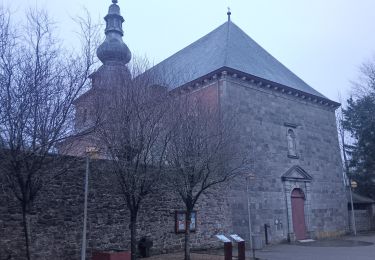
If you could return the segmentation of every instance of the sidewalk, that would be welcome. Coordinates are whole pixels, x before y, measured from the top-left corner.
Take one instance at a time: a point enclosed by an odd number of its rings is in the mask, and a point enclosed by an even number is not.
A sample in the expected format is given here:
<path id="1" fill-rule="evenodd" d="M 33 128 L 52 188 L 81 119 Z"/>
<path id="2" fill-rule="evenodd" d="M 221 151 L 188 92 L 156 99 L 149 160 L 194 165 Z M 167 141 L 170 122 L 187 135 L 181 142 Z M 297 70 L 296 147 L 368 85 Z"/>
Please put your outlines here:
<path id="1" fill-rule="evenodd" d="M 283 244 L 268 246 L 261 250 L 256 250 L 256 257 L 262 260 L 375 260 L 375 233 L 367 235 L 360 235 L 356 237 L 352 236 L 347 236 L 340 239 L 330 240 L 321 240 L 307 243 L 291 244 Z M 224 259 L 222 251 L 210 251 L 212 252 L 192 253 L 192 260 L 222 260 Z M 147 259 L 154 260 L 184 260 L 183 253 L 172 254 L 155 256 Z M 247 251 L 246 255 L 248 260 L 251 255 L 252 257 L 252 252 Z"/>
<path id="2" fill-rule="evenodd" d="M 256 257 L 266 260 L 375 260 L 375 234 L 370 235 L 363 235 L 355 237 L 351 236 L 348 236 L 341 239 L 331 240 L 325 240 L 303 244 L 286 244 L 270 246 L 262 250 L 256 252 Z M 247 255 L 251 255 L 249 251 Z"/>

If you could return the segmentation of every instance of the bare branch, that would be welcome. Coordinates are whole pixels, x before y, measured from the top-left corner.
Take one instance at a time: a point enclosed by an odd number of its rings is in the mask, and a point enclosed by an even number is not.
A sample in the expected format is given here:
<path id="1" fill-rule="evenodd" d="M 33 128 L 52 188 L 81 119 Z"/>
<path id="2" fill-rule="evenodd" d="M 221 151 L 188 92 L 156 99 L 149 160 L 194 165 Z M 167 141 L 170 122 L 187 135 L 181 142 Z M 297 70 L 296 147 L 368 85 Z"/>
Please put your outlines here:
<path id="1" fill-rule="evenodd" d="M 55 24 L 45 11 L 34 9 L 27 11 L 25 24 L 15 24 L 8 11 L 0 8 L 0 154 L 2 170 L 2 179 L 6 181 L 7 191 L 13 194 L 18 200 L 22 209 L 27 258 L 29 259 L 27 224 L 27 216 L 33 203 L 42 189 L 50 184 L 52 180 L 65 173 L 70 166 L 69 162 L 59 170 L 56 165 L 67 158 L 54 156 L 59 142 L 71 135 L 73 128 L 74 102 L 88 84 L 88 77 L 93 70 L 94 58 L 93 38 L 97 35 L 96 28 L 89 19 L 81 21 L 82 36 L 83 52 L 71 52 L 64 49 L 59 42 L 63 42 L 57 37 Z M 55 170 L 50 170 L 52 164 Z"/>

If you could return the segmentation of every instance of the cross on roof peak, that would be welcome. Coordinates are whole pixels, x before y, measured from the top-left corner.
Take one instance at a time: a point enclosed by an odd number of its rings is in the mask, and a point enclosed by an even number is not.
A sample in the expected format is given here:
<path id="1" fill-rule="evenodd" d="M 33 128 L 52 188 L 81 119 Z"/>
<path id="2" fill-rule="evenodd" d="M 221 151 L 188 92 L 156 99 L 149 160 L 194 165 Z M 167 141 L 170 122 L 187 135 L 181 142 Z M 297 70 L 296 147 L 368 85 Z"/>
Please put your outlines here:
<path id="1" fill-rule="evenodd" d="M 231 17 L 232 12 L 231 14 L 231 8 L 230 7 L 226 8 L 228 9 L 227 16 L 228 14 L 228 21 L 232 20 L 230 19 Z"/>

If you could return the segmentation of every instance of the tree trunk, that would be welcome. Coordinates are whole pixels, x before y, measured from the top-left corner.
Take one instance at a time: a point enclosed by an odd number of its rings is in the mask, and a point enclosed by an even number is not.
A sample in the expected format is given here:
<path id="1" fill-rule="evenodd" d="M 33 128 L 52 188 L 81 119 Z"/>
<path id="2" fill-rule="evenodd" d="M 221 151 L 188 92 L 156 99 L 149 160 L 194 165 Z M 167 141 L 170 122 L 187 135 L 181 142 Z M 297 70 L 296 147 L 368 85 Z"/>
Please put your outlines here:
<path id="1" fill-rule="evenodd" d="M 135 213 L 131 212 L 130 224 L 131 240 L 131 260 L 136 260 L 137 258 L 137 213 Z"/>
<path id="2" fill-rule="evenodd" d="M 28 260 L 32 259 L 30 257 L 29 240 L 28 227 L 27 218 L 26 205 L 22 205 L 22 223 L 24 231 L 25 244 L 26 254 L 26 259 Z"/>
<path id="3" fill-rule="evenodd" d="M 186 221 L 185 238 L 185 260 L 190 260 L 190 232 L 191 214 L 191 210 L 187 210 L 186 215 Z"/>

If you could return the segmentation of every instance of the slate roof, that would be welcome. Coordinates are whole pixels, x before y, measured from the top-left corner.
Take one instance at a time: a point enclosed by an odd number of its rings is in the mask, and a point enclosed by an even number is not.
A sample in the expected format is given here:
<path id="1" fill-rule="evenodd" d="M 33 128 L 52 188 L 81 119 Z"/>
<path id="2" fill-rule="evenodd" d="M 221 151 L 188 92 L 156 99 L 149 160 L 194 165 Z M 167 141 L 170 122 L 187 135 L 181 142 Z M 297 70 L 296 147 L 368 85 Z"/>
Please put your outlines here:
<path id="1" fill-rule="evenodd" d="M 172 78 L 170 80 L 174 88 L 184 85 L 199 78 L 207 75 L 222 68 L 229 68 L 275 83 L 326 99 L 322 94 L 316 91 L 278 61 L 231 21 L 228 21 L 200 39 L 168 58 L 155 66 L 151 71 L 162 71 L 164 75 L 168 71 Z"/>

